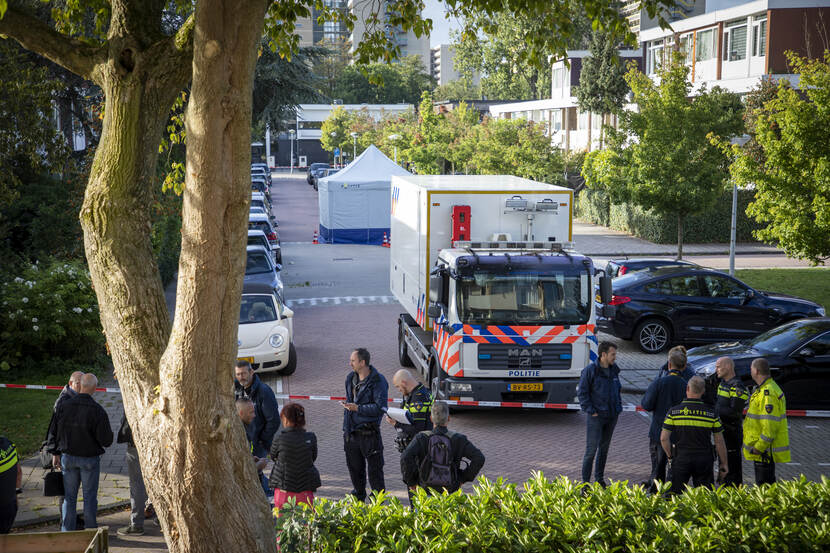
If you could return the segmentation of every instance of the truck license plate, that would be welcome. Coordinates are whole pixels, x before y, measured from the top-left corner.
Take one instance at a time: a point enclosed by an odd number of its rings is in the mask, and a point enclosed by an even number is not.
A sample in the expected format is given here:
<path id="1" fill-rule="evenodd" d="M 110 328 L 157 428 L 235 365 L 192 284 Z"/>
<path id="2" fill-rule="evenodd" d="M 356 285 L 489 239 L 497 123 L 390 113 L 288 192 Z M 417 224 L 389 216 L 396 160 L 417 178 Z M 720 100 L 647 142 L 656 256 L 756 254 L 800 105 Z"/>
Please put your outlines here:
<path id="1" fill-rule="evenodd" d="M 518 391 L 522 392 L 533 391 L 543 391 L 543 387 L 542 383 L 510 383 L 509 386 L 509 391 Z"/>
<path id="2" fill-rule="evenodd" d="M 246 361 L 251 364 L 255 363 L 254 362 L 254 357 L 242 357 L 238 358 L 238 361 Z"/>

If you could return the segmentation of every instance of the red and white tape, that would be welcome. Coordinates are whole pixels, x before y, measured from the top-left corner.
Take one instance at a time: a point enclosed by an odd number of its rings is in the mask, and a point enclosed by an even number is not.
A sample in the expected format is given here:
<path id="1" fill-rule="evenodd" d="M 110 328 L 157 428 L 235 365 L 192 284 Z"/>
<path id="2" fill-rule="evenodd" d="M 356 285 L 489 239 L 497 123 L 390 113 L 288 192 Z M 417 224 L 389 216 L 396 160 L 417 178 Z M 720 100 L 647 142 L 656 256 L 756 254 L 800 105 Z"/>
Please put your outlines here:
<path id="1" fill-rule="evenodd" d="M 445 400 L 450 405 L 468 407 L 511 408 L 548 409 L 559 410 L 580 410 L 580 404 L 552 403 L 509 402 L 479 401 Z M 278 399 L 289 400 L 324 401 L 347 401 L 345 396 L 302 395 L 292 394 L 275 394 Z M 794 417 L 830 418 L 830 410 L 787 410 L 787 417 Z M 53 390 L 58 391 L 62 390 L 63 386 L 32 385 L 18 384 L 6 384 L 0 383 L 0 388 L 21 389 Z M 623 411 L 630 412 L 647 412 L 640 406 L 627 404 L 623 406 Z M 96 392 L 121 393 L 119 388 L 103 388 L 96 388 Z M 389 403 L 399 402 L 401 398 L 388 398 Z"/>

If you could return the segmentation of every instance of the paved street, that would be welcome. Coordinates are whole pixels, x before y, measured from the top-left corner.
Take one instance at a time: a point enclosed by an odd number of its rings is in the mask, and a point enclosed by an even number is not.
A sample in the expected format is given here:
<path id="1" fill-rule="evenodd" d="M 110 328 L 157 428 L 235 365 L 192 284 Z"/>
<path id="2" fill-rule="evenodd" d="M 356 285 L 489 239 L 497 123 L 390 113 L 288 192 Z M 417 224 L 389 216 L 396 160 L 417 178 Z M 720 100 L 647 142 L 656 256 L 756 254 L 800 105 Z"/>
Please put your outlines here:
<path id="1" fill-rule="evenodd" d="M 389 380 L 400 367 L 397 360 L 396 319 L 401 310 L 388 289 L 389 249 L 372 246 L 338 245 L 311 245 L 312 234 L 317 225 L 317 196 L 302 174 L 291 177 L 283 174 L 275 175 L 273 191 L 284 258 L 283 277 L 287 302 L 295 312 L 295 339 L 298 355 L 297 372 L 288 379 L 263 373 L 262 378 L 278 393 L 313 395 L 343 395 L 350 351 L 357 346 L 369 348 L 373 363 Z M 467 435 L 488 457 L 482 474 L 492 479 L 500 477 L 519 484 L 538 469 L 552 478 L 561 474 L 578 479 L 585 438 L 583 414 L 572 412 L 508 409 L 461 411 L 452 415 L 451 428 Z M 342 406 L 332 401 L 305 401 L 308 429 L 318 434 L 319 447 L 318 465 L 323 484 L 317 495 L 335 500 L 343 497 L 351 488 L 345 466 L 341 432 Z M 622 413 L 611 446 L 606 476 L 613 480 L 643 481 L 649 473 L 647 433 L 649 417 L 641 413 Z M 815 480 L 830 472 L 830 451 L 821 445 L 830 442 L 830 419 L 790 419 L 793 463 L 779 467 L 779 477 L 790 478 L 802 473 Z M 642 354 L 629 343 L 621 343 L 618 357 L 626 392 L 624 401 L 635 405 L 665 357 Z M 577 248 L 607 257 L 647 250 L 647 243 L 590 225 L 574 225 Z M 102 469 L 102 493 L 99 499 L 102 507 L 122 504 L 128 497 L 123 447 L 113 447 L 104 455 Z M 20 520 L 41 520 L 57 514 L 49 499 L 40 497 L 41 469 L 29 468 Z M 394 431 L 384 427 L 387 488 L 399 498 L 406 497 L 399 470 L 399 456 L 393 444 Z M 153 535 L 124 542 L 113 540 L 112 552 L 161 551 L 164 546 L 156 528 Z M 762 246 L 747 244 L 740 247 L 739 268 L 745 258 L 763 266 L 776 266 L 785 258 Z M 686 249 L 707 255 L 705 265 L 722 266 L 725 256 L 717 254 L 725 247 L 691 246 Z M 121 405 L 118 395 L 96 395 L 108 409 L 114 429 L 118 427 Z M 116 526 L 126 524 L 126 515 L 119 512 L 103 519 Z M 745 462 L 744 471 L 747 483 L 752 479 L 752 466 Z M 398 393 L 390 386 L 390 396 Z"/>

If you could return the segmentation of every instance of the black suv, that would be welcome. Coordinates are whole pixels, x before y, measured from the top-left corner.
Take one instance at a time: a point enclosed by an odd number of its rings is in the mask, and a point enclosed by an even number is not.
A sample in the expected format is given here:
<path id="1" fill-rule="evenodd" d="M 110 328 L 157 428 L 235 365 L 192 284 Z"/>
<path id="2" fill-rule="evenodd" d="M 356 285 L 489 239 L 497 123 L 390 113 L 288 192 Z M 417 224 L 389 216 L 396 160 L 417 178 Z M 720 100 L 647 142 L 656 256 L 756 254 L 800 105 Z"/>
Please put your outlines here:
<path id="1" fill-rule="evenodd" d="M 672 343 L 705 343 L 750 338 L 785 322 L 806 317 L 825 316 L 823 307 L 809 300 L 769 292 L 757 291 L 733 277 L 715 270 L 696 267 L 674 267 L 628 274 L 612 280 L 613 297 L 607 305 L 597 304 L 597 323 L 600 330 L 622 339 L 635 341 L 642 351 L 649 353 L 660 352 Z"/>
<path id="2" fill-rule="evenodd" d="M 609 260 L 605 268 L 606 274 L 612 278 L 645 270 L 655 270 L 661 268 L 680 266 L 687 267 L 695 267 L 697 264 L 687 261 L 662 258 L 632 258 L 630 259 L 615 259 Z"/>

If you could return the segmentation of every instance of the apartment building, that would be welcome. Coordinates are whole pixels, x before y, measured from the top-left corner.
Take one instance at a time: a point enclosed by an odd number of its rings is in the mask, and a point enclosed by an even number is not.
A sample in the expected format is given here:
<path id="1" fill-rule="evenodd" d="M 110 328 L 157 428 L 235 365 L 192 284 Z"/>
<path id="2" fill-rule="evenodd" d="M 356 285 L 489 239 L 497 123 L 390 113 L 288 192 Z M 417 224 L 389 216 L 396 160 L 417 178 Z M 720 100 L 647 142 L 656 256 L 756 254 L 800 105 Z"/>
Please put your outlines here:
<path id="1" fill-rule="evenodd" d="M 369 26 L 374 13 L 378 13 L 379 25 L 383 26 L 384 20 L 389 15 L 390 5 L 384 0 L 348 0 L 348 8 L 356 17 L 350 38 L 352 54 L 360 43 Z M 431 66 L 431 54 L 429 36 L 416 37 L 412 31 L 404 31 L 399 27 L 385 25 L 385 31 L 388 36 L 400 49 L 400 58 L 412 56 L 418 56 L 422 62 L 424 70 L 428 72 Z"/>
<path id="2" fill-rule="evenodd" d="M 309 17 L 299 18 L 296 23 L 296 31 L 300 38 L 300 47 L 305 47 L 317 45 L 322 41 L 330 43 L 338 43 L 349 39 L 350 35 L 344 20 L 317 22 L 322 12 L 315 6 L 311 6 L 311 14 Z M 323 4 L 326 8 L 338 10 L 344 13 L 348 13 L 349 6 L 346 0 L 323 0 Z"/>
<path id="3" fill-rule="evenodd" d="M 455 51 L 454 45 L 450 44 L 442 44 L 431 48 L 431 54 L 430 73 L 438 85 L 444 85 L 454 81 L 459 80 L 462 76 L 456 69 L 454 65 Z M 480 79 L 478 72 L 474 72 L 472 79 L 472 84 L 477 85 Z"/>

